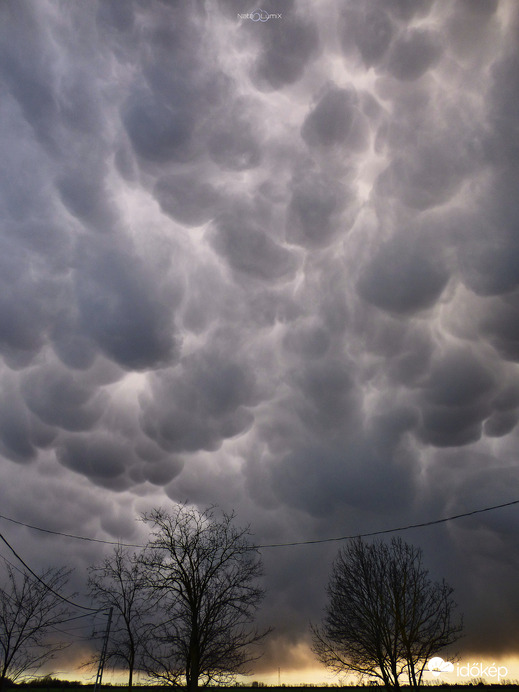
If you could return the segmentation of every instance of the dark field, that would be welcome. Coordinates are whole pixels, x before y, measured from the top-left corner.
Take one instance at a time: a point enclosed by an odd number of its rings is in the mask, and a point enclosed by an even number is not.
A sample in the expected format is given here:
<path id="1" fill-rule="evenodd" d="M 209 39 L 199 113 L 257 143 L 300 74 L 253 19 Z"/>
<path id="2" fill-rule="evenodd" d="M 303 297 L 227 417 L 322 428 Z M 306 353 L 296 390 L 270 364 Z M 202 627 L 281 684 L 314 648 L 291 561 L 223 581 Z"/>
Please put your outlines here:
<path id="1" fill-rule="evenodd" d="M 346 688 L 351 691 L 360 690 L 364 691 L 377 686 L 382 690 L 384 686 L 370 685 L 359 686 L 353 685 L 342 686 L 338 684 L 323 687 L 312 685 L 284 686 L 269 686 L 265 685 L 251 686 L 244 686 L 240 685 L 227 687 L 215 687 L 211 689 L 230 690 L 244 692 L 258 692 L 258 689 L 265 688 L 272 692 L 285 692 L 307 690 L 314 692 L 328 692 L 336 688 Z M 460 688 L 469 688 L 484 692 L 491 692 L 495 690 L 503 692 L 503 688 L 512 691 L 519 691 L 519 683 L 504 683 L 500 685 L 486 685 L 482 683 L 475 683 L 444 685 L 433 684 L 421 686 L 425 689 L 432 690 L 450 690 Z M 55 686 L 35 685 L 28 685 L 21 683 L 10 689 L 29 690 L 37 690 L 41 692 L 78 692 L 89 692 L 94 689 L 94 684 L 83 684 L 75 686 L 68 684 Z M 144 686 L 134 685 L 131 692 L 162 692 L 166 689 L 184 689 L 182 688 L 168 688 L 168 686 Z M 108 685 L 102 685 L 102 689 L 111 689 L 118 692 L 128 692 L 128 687 L 124 685 Z M 200 690 L 205 689 L 200 686 Z"/>

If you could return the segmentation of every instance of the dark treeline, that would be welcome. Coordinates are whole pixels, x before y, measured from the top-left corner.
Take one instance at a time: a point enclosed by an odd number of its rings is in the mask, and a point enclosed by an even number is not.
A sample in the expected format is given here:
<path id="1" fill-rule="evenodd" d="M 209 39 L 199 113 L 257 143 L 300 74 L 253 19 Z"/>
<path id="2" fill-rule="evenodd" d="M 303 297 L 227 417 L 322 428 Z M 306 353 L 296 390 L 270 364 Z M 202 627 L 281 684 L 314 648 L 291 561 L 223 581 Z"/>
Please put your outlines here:
<path id="1" fill-rule="evenodd" d="M 214 689 L 227 690 L 234 690 L 239 689 L 244 692 L 255 691 L 260 687 L 267 688 L 273 692 L 286 692 L 293 690 L 310 689 L 315 692 L 337 688 L 346 688 L 352 691 L 378 687 L 382 690 L 384 686 L 375 684 L 353 685 L 329 684 L 331 685 L 301 684 L 292 686 L 286 685 L 279 686 L 259 683 L 249 685 L 239 684 L 227 686 L 208 686 Z M 59 689 L 69 689 L 80 688 L 84 690 L 94 689 L 94 683 L 83 683 L 79 681 L 71 681 L 48 677 L 35 680 L 17 683 L 13 682 L 8 683 L 8 687 L 20 689 L 37 689 L 49 691 Z M 476 688 L 480 690 L 489 690 L 506 687 L 511 690 L 519 690 L 519 682 L 514 681 L 488 685 L 480 681 L 474 681 L 465 683 L 441 683 L 425 684 L 421 687 L 437 690 L 457 688 Z M 165 685 L 145 685 L 133 684 L 132 689 L 143 692 L 164 690 Z M 121 692 L 125 692 L 129 690 L 128 686 L 123 684 L 112 684 L 108 683 L 101 686 L 105 688 L 114 688 Z M 410 688 L 406 685 L 401 686 L 405 688 Z M 180 690 L 187 689 L 179 686 Z"/>
<path id="2" fill-rule="evenodd" d="M 31 677 L 72 642 L 56 638 L 55 632 L 69 633 L 56 627 L 103 611 L 107 616 L 106 634 L 87 637 L 101 641 L 84 665 L 101 671 L 106 665 L 129 674 L 126 688 L 131 690 L 134 676 L 162 686 L 168 685 L 194 692 L 199 688 L 235 686 L 238 675 L 252 672 L 251 664 L 262 655 L 258 646 L 271 630 L 255 628 L 254 617 L 265 594 L 259 583 L 263 569 L 257 545 L 253 544 L 249 528 L 235 527 L 235 516 L 210 507 L 202 511 L 186 504 L 173 507 L 170 512 L 160 508 L 140 517 L 151 533 L 148 543 L 135 551 L 117 544 L 101 563 L 88 567 L 88 585 L 91 607 L 76 603 L 62 596 L 71 570 L 50 568 L 40 576 L 23 572 L 6 561 L 4 586 L 0 585 L 0 692 L 14 682 L 39 689 L 80 688 L 80 683 L 55 680 L 52 676 Z M 341 550 L 334 562 L 327 589 L 328 601 L 321 625 L 312 626 L 314 653 L 325 666 L 339 675 L 352 672 L 358 680 L 369 680 L 374 685 L 396 690 L 401 686 L 423 687 L 423 676 L 433 666 L 446 663 L 437 654 L 454 643 L 462 633 L 462 620 L 454 615 L 456 605 L 452 598 L 452 588 L 444 582 L 432 582 L 423 564 L 422 551 L 398 538 L 368 544 L 358 538 Z M 254 680 L 249 687 L 255 689 L 266 686 Z"/>

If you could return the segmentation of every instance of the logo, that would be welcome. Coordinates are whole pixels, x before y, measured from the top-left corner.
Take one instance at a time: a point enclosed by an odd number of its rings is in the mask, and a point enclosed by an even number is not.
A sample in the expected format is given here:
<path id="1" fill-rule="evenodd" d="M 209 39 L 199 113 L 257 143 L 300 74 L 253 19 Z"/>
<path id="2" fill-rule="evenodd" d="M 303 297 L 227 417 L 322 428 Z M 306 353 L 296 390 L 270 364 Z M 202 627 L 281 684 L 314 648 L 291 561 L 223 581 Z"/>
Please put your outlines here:
<path id="1" fill-rule="evenodd" d="M 257 9 L 252 12 L 243 14 L 238 13 L 238 19 L 249 19 L 255 22 L 266 22 L 272 19 L 282 19 L 282 13 L 275 14 L 269 13 L 261 9 Z"/>
<path id="2" fill-rule="evenodd" d="M 434 657 L 428 661 L 428 666 L 429 670 L 436 678 L 443 673 L 450 673 L 454 671 L 454 666 L 452 662 L 445 661 L 440 657 Z"/>
<path id="3" fill-rule="evenodd" d="M 465 665 L 456 664 L 456 670 L 453 664 L 437 656 L 432 658 L 428 662 L 428 669 L 435 678 L 443 674 L 455 672 L 455 676 L 463 678 L 497 678 L 498 683 L 508 675 L 508 669 L 504 666 L 498 666 L 494 663 L 486 666 L 480 662 L 469 663 Z"/>

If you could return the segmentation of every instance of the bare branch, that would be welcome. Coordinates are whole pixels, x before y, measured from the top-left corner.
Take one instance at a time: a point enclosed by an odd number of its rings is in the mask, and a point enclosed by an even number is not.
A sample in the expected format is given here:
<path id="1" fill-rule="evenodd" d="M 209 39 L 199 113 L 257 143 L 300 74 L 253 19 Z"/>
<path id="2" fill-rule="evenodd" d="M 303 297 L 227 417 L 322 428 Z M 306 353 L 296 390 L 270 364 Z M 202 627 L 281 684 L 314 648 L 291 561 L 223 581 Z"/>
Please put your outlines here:
<path id="1" fill-rule="evenodd" d="M 67 645 L 55 639 L 53 628 L 69 615 L 69 609 L 58 595 L 69 579 L 70 570 L 62 569 L 50 569 L 40 574 L 38 582 L 28 574 L 15 571 L 9 564 L 5 563 L 2 584 L 0 588 L 0 691 L 4 688 L 6 679 L 15 680 L 30 672 L 34 673 L 59 650 Z"/>
<path id="2" fill-rule="evenodd" d="M 256 584 L 263 570 L 258 553 L 251 548 L 249 529 L 239 529 L 234 526 L 234 514 L 217 516 L 215 507 L 202 511 L 183 505 L 171 513 L 159 509 L 142 518 L 154 528 L 153 539 L 145 559 L 149 583 L 156 593 L 164 618 L 150 632 L 147 662 L 150 676 L 172 685 L 185 684 L 191 691 L 201 683 L 230 681 L 237 672 L 243 672 L 245 664 L 253 659 L 250 646 L 258 642 L 266 633 L 258 633 L 252 626 L 254 615 L 263 597 L 263 590 Z"/>
<path id="3" fill-rule="evenodd" d="M 356 539 L 340 552 L 334 564 L 327 590 L 329 601 L 322 626 L 312 628 L 314 651 L 322 662 L 337 673 L 349 671 L 364 677 L 378 678 L 388 687 L 399 687 L 401 677 L 405 675 L 410 686 L 416 687 L 421 684 L 424 667 L 430 657 L 459 638 L 462 629 L 461 620 L 455 620 L 453 615 L 455 604 L 452 598 L 452 589 L 445 582 L 433 583 L 423 567 L 421 550 L 398 539 L 393 539 L 389 545 L 381 541 L 366 545 L 361 539 Z"/>
<path id="4" fill-rule="evenodd" d="M 89 568 L 88 584 L 91 595 L 100 606 L 107 609 L 113 608 L 113 618 L 107 656 L 114 664 L 122 662 L 128 668 L 128 686 L 132 688 L 134 671 L 142 667 L 141 660 L 152 614 L 156 606 L 153 593 L 149 587 L 144 563 L 141 556 L 117 545 L 110 556 L 106 558 L 103 563 Z"/>

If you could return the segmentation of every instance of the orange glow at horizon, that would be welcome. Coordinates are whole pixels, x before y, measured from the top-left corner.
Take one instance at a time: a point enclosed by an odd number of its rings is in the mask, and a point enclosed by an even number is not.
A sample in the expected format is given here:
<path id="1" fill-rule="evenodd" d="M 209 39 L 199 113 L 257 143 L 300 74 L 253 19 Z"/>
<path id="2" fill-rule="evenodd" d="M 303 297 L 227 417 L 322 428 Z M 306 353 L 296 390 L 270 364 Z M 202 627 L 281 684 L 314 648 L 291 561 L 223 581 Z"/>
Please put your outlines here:
<path id="1" fill-rule="evenodd" d="M 332 673 L 315 661 L 315 657 L 306 643 L 294 646 L 297 651 L 297 656 L 291 656 L 292 662 L 297 658 L 300 665 L 283 666 L 282 662 L 279 666 L 257 671 L 252 670 L 250 674 L 238 676 L 237 684 L 247 686 L 254 682 L 273 687 L 280 685 L 289 687 L 306 685 L 321 686 L 355 685 L 358 681 L 358 677 L 352 674 L 341 676 Z M 476 655 L 465 655 L 453 663 L 454 671 L 444 673 L 436 677 L 426 669 L 423 681 L 431 685 L 443 683 L 459 684 L 469 684 L 482 679 L 489 684 L 497 684 L 497 676 L 500 675 L 499 683 L 517 683 L 519 679 L 519 656 L 506 656 L 499 658 L 480 657 Z M 77 664 L 77 668 L 68 672 L 47 670 L 47 674 L 66 680 L 77 680 L 85 684 L 94 682 L 96 672 L 93 668 L 89 671 Z M 127 673 L 122 670 L 111 670 L 107 668 L 104 673 L 103 680 L 104 684 L 125 685 L 127 681 Z M 134 677 L 134 684 L 145 683 L 144 677 L 136 673 Z M 308 665 L 303 665 L 303 659 L 306 652 Z M 445 654 L 445 660 L 453 659 Z"/>

